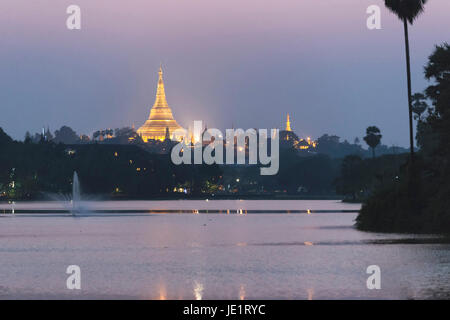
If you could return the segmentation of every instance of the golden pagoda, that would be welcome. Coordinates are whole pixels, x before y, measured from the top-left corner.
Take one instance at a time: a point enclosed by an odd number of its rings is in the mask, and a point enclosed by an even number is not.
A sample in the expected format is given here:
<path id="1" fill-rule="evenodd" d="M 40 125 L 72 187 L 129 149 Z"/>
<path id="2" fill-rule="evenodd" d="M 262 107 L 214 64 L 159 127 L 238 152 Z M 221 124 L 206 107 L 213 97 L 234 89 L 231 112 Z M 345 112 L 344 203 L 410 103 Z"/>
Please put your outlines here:
<path id="1" fill-rule="evenodd" d="M 290 118 L 288 113 L 287 116 L 286 129 L 284 130 L 288 131 L 292 131 L 290 123 Z"/>
<path id="2" fill-rule="evenodd" d="M 173 132 L 178 129 L 181 128 L 173 117 L 172 112 L 166 100 L 163 77 L 162 65 L 159 70 L 159 77 L 155 102 L 150 112 L 149 118 L 146 121 L 137 131 L 138 135 L 146 142 L 150 139 L 164 141 L 168 136 L 175 140 L 173 136 Z"/>

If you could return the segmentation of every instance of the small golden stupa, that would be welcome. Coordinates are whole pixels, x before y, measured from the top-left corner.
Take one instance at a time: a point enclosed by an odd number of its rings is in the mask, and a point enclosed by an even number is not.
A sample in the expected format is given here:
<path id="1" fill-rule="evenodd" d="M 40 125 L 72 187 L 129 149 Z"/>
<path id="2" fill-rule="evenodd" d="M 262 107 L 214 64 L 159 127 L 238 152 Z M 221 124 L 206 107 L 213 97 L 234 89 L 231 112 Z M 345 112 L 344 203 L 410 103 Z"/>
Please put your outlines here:
<path id="1" fill-rule="evenodd" d="M 290 118 L 288 113 L 287 116 L 286 129 L 284 130 L 288 131 L 292 131 L 290 123 Z"/>

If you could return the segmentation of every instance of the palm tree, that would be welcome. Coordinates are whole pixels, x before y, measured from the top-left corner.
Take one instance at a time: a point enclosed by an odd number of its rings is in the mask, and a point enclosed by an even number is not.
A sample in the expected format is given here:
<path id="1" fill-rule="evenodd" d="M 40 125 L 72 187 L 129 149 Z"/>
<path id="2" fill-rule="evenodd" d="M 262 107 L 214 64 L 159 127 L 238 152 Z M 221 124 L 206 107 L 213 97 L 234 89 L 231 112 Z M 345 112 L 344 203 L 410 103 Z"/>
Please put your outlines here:
<path id="1" fill-rule="evenodd" d="M 382 136 L 379 128 L 375 126 L 369 126 L 366 130 L 366 136 L 363 138 L 366 143 L 372 150 L 372 157 L 375 158 L 375 148 L 380 144 Z"/>
<path id="2" fill-rule="evenodd" d="M 411 159 L 415 158 L 414 157 L 414 149 L 413 126 L 412 96 L 411 81 L 410 58 L 409 44 L 408 29 L 408 23 L 413 24 L 414 20 L 424 11 L 424 7 L 427 1 L 428 0 L 385 0 L 385 6 L 392 12 L 397 15 L 399 19 L 403 21 L 404 27 L 406 58 L 407 72 L 408 94 L 409 120 L 410 142 L 410 147 Z"/>

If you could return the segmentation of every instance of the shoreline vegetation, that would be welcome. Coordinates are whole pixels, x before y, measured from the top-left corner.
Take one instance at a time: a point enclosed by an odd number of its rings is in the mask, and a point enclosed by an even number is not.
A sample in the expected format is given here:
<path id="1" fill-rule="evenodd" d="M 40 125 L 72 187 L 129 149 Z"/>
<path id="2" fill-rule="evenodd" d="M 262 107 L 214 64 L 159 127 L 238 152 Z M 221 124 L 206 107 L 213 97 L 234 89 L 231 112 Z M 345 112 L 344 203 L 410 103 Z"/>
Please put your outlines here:
<path id="1" fill-rule="evenodd" d="M 280 141 L 280 165 L 278 174 L 273 176 L 260 176 L 259 165 L 174 165 L 170 158 L 170 148 L 164 153 L 157 153 L 145 147 L 131 143 L 126 138 L 124 143 L 97 143 L 81 144 L 57 143 L 42 136 L 38 142 L 14 140 L 0 129 L 0 201 L 37 200 L 45 200 L 71 194 L 74 171 L 78 174 L 82 193 L 88 198 L 111 199 L 216 199 L 326 199 L 360 201 L 355 195 L 354 186 L 346 186 L 351 182 L 347 177 L 340 179 L 343 158 L 334 155 L 348 154 L 350 150 L 362 151 L 356 157 L 378 171 L 390 159 L 399 164 L 403 155 L 395 153 L 406 150 L 399 148 L 388 149 L 378 146 L 377 151 L 384 156 L 369 160 L 370 152 L 359 145 L 340 142 L 338 137 L 325 135 L 320 141 L 318 148 L 320 152 L 307 152 L 295 148 L 287 141 Z M 367 185 L 355 187 L 364 189 L 363 194 L 368 194 L 372 179 L 365 175 Z M 390 150 L 390 154 L 382 153 Z"/>
<path id="2" fill-rule="evenodd" d="M 378 184 L 364 201 L 361 211 L 356 220 L 356 227 L 361 230 L 383 232 L 438 233 L 450 234 L 450 76 L 450 47 L 448 43 L 436 46 L 424 69 L 425 78 L 431 83 L 423 92 L 412 95 L 409 36 L 409 28 L 425 9 L 426 0 L 401 1 L 397 0 L 385 0 L 386 7 L 402 21 L 404 28 L 408 107 L 410 151 L 410 156 L 400 167 L 399 174 L 389 181 Z M 414 152 L 414 123 L 413 119 L 417 121 L 416 130 L 416 140 L 420 151 Z"/>
<path id="3" fill-rule="evenodd" d="M 425 78 L 432 83 L 423 93 L 415 94 L 413 107 L 421 107 L 416 111 L 417 129 L 416 139 L 420 149 L 401 166 L 399 174 L 395 179 L 378 185 L 364 203 L 355 225 L 361 230 L 390 232 L 435 233 L 450 234 L 450 45 L 446 43 L 436 47 L 425 67 Z M 430 107 L 427 102 L 431 102 Z"/>

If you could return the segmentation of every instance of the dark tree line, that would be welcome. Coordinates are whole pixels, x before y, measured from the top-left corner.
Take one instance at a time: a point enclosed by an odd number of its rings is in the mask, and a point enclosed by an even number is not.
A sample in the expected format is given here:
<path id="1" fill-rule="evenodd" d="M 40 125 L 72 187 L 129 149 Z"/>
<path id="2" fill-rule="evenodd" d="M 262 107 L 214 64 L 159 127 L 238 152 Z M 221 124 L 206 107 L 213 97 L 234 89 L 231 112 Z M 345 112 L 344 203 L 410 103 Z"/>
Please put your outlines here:
<path id="1" fill-rule="evenodd" d="M 14 141 L 0 129 L 0 199 L 30 199 L 42 197 L 47 193 L 70 193 L 74 170 L 78 172 L 83 191 L 89 194 L 134 198 L 150 198 L 154 196 L 166 195 L 181 185 L 187 186 L 193 195 L 208 191 L 206 187 L 217 183 L 222 171 L 215 165 L 210 166 L 202 165 L 196 168 L 194 176 L 191 168 L 184 166 L 174 166 L 170 160 L 170 155 L 153 154 L 135 145 L 86 144 L 69 145 L 43 141 L 37 144 Z"/>

